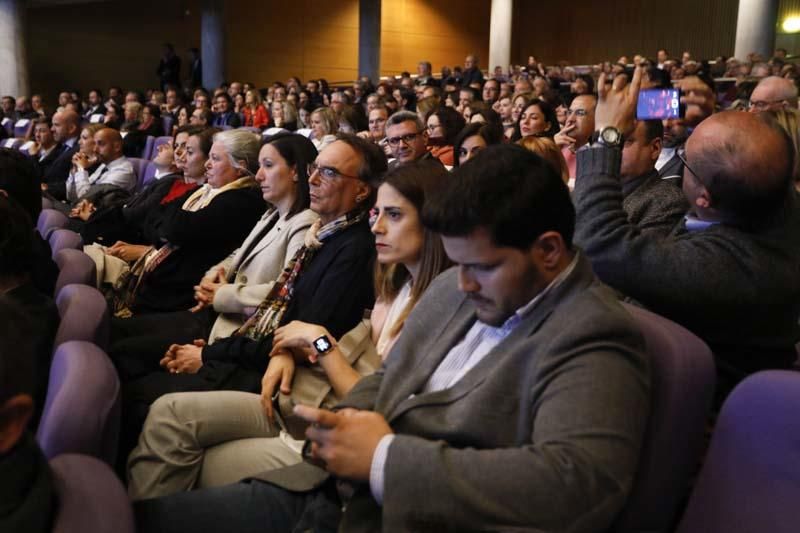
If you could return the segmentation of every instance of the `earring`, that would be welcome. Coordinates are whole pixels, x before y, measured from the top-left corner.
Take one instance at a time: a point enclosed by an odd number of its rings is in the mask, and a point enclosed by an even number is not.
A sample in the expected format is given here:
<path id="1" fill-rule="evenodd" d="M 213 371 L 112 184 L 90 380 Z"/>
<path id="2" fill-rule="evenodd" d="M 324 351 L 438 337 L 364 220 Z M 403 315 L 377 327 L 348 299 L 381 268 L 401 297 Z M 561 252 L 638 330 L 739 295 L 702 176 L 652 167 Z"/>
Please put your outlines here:
<path id="1" fill-rule="evenodd" d="M 357 202 L 361 202 L 366 198 L 362 196 L 361 196 L 357 196 L 356 199 Z"/>

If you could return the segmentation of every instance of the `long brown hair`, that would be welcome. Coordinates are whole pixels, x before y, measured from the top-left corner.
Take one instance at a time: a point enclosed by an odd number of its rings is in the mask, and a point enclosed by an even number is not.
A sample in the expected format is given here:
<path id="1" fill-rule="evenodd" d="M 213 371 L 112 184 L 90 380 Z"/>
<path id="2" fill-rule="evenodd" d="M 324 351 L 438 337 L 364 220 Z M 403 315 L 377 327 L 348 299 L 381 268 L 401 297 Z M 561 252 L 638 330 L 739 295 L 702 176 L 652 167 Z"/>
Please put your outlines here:
<path id="1" fill-rule="evenodd" d="M 435 195 L 439 189 L 451 176 L 439 162 L 424 161 L 417 161 L 398 166 L 387 174 L 380 184 L 389 184 L 414 206 L 420 215 L 427 199 Z M 445 252 L 440 235 L 423 227 L 423 241 L 418 272 L 411 289 L 411 298 L 389 333 L 392 338 L 399 333 L 406 318 L 435 277 L 452 264 Z M 386 301 L 391 301 L 398 295 L 404 285 L 411 277 L 409 271 L 401 264 L 384 265 L 376 262 L 374 279 L 376 298 Z"/>

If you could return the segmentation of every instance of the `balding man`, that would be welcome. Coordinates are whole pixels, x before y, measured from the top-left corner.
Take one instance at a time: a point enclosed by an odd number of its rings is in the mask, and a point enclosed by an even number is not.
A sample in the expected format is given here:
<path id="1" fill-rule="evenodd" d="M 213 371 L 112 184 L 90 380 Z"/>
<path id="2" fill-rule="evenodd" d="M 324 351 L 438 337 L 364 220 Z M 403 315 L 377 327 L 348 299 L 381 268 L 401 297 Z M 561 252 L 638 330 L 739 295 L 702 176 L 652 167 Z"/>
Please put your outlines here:
<path id="1" fill-rule="evenodd" d="M 72 166 L 72 158 L 79 148 L 77 142 L 81 131 L 79 114 L 72 110 L 65 110 L 53 114 L 51 129 L 54 139 L 59 145 L 53 150 L 58 150 L 59 154 L 49 167 L 40 169 L 42 189 L 57 200 L 66 200 L 66 194 L 65 183 Z"/>
<path id="2" fill-rule="evenodd" d="M 761 80 L 753 91 L 750 98 L 749 111 L 756 113 L 767 111 L 773 111 L 781 109 L 798 109 L 798 88 L 792 80 L 776 76 L 769 76 Z"/>
<path id="3" fill-rule="evenodd" d="M 67 183 L 67 198 L 73 205 L 84 199 L 91 200 L 100 193 L 111 188 L 118 188 L 130 192 L 134 190 L 136 183 L 136 178 L 132 165 L 124 155 L 122 150 L 123 140 L 119 132 L 111 128 L 104 128 L 95 133 L 94 137 L 95 149 L 95 154 L 100 164 L 93 173 L 89 174 L 87 169 L 93 164 L 87 155 L 80 152 L 75 156 L 75 164 L 79 169 Z"/>
<path id="4" fill-rule="evenodd" d="M 584 248 L 598 277 L 627 296 L 687 327 L 708 343 L 717 358 L 719 400 L 743 377 L 762 368 L 789 368 L 796 358 L 795 345 L 799 338 L 797 319 L 800 309 L 800 222 L 792 189 L 793 152 L 791 142 L 780 127 L 767 116 L 736 112 L 716 113 L 700 123 L 686 143 L 683 189 L 691 209 L 684 219 L 667 235 L 643 234 L 637 226 L 628 222 L 622 205 L 620 174 L 621 147 L 617 132 L 627 130 L 635 112 L 641 69 L 637 69 L 632 86 L 606 89 L 604 84 L 596 112 L 596 143 L 578 153 L 578 177 L 575 189 L 577 224 L 575 240 Z"/>

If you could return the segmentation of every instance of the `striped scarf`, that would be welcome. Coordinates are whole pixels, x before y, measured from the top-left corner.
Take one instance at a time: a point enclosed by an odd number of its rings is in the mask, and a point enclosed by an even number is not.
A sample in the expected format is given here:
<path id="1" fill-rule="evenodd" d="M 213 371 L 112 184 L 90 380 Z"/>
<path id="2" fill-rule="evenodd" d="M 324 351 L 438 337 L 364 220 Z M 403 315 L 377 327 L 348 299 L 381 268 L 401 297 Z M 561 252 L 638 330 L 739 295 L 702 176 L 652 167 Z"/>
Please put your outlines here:
<path id="1" fill-rule="evenodd" d="M 322 226 L 318 219 L 306 233 L 304 246 L 299 249 L 274 284 L 266 297 L 251 316 L 233 335 L 246 336 L 255 340 L 259 340 L 273 333 L 279 326 L 293 296 L 296 281 L 313 258 L 317 250 L 321 248 L 328 239 L 351 226 L 364 220 L 367 215 L 366 211 L 361 210 L 344 215 Z"/>

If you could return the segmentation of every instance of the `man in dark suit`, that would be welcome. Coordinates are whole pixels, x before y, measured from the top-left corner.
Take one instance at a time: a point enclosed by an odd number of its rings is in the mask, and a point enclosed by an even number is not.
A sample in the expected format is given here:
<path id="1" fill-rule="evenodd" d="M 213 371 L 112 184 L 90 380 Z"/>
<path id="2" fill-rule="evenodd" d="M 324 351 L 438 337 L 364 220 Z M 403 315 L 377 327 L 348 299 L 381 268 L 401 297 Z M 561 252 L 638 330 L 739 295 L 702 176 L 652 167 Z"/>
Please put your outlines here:
<path id="1" fill-rule="evenodd" d="M 700 123 L 686 143 L 683 190 L 692 211 L 668 234 L 647 234 L 628 221 L 622 205 L 619 132 L 628 130 L 634 115 L 642 69 L 637 69 L 630 87 L 623 78 L 616 79 L 611 90 L 600 80 L 601 94 L 596 113 L 597 142 L 578 153 L 578 177 L 574 191 L 578 221 L 575 239 L 586 251 L 599 278 L 621 292 L 690 329 L 709 344 L 716 356 L 720 397 L 748 373 L 767 368 L 788 368 L 796 358 L 795 344 L 800 338 L 797 321 L 800 310 L 800 224 L 792 183 L 794 153 L 790 140 L 776 123 L 763 116 L 733 112 L 716 113 Z"/>
<path id="2" fill-rule="evenodd" d="M 492 146 L 461 167 L 423 210 L 424 225 L 442 236 L 446 252 L 459 266 L 437 277 L 407 319 L 401 335 L 379 372 L 360 381 L 334 412 L 302 406 L 294 412 L 313 424 L 307 431 L 309 456 L 325 464 L 327 472 L 306 462 L 259 476 L 259 480 L 138 502 L 137 521 L 141 531 L 211 531 L 222 527 L 238 531 L 352 531 L 475 531 L 520 530 L 586 532 L 607 530 L 626 499 L 636 467 L 648 411 L 649 369 L 639 332 L 609 289 L 596 280 L 584 255 L 571 244 L 575 218 L 567 187 L 549 163 L 518 146 Z"/>
<path id="3" fill-rule="evenodd" d="M 241 119 L 238 113 L 233 110 L 233 101 L 230 95 L 221 91 L 215 98 L 215 105 L 216 111 L 212 125 L 217 127 L 224 126 L 229 126 L 233 128 L 238 128 L 241 124 Z"/>
<path id="4" fill-rule="evenodd" d="M 70 109 L 53 114 L 52 123 L 52 131 L 55 141 L 60 143 L 60 152 L 51 165 L 41 174 L 42 189 L 58 200 L 66 200 L 66 181 L 72 166 L 72 157 L 78 150 L 78 138 L 81 131 L 79 115 Z"/>
<path id="5" fill-rule="evenodd" d="M 483 84 L 484 80 L 483 74 L 478 65 L 478 58 L 475 54 L 471 54 L 465 57 L 464 69 L 462 74 L 461 85 L 463 87 L 472 87 L 479 90 Z"/>

